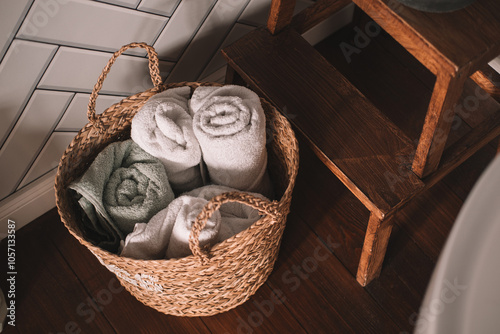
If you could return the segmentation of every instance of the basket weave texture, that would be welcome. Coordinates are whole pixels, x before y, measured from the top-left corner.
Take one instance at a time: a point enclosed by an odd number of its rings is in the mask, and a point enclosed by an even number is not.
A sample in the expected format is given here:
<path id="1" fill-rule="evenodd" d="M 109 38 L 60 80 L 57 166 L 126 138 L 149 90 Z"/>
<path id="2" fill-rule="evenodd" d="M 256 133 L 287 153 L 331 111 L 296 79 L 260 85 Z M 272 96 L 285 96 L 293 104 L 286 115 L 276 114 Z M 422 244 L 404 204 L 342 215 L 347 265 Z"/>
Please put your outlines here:
<path id="1" fill-rule="evenodd" d="M 288 120 L 266 101 L 261 99 L 266 116 L 268 135 L 268 169 L 273 181 L 278 200 L 270 201 L 260 199 L 245 193 L 235 192 L 222 194 L 211 199 L 198 216 L 190 235 L 190 245 L 193 255 L 181 259 L 139 260 L 119 256 L 106 251 L 86 240 L 78 205 L 68 190 L 68 185 L 82 175 L 100 151 L 110 143 L 130 138 L 131 119 L 142 105 L 153 95 L 170 88 L 188 86 L 193 90 L 197 87 L 208 85 L 222 85 L 215 83 L 186 82 L 171 84 L 163 84 L 160 76 L 157 55 L 153 48 L 143 43 L 132 43 L 123 47 L 112 56 L 98 80 L 91 95 L 88 110 L 89 123 L 76 135 L 61 158 L 55 181 L 56 203 L 61 220 L 72 235 L 95 255 L 101 263 L 116 275 L 122 285 L 136 298 L 144 304 L 166 314 L 181 316 L 209 316 L 229 310 L 245 302 L 268 278 L 276 260 L 289 209 L 298 168 L 298 145 Z M 145 48 L 148 53 L 150 74 L 155 87 L 126 98 L 110 107 L 100 115 L 95 114 L 95 101 L 106 76 L 117 57 L 126 50 L 135 47 Z M 211 214 L 226 202 L 240 202 L 257 209 L 261 214 L 261 218 L 246 230 L 206 250 L 199 247 L 198 236 Z"/>

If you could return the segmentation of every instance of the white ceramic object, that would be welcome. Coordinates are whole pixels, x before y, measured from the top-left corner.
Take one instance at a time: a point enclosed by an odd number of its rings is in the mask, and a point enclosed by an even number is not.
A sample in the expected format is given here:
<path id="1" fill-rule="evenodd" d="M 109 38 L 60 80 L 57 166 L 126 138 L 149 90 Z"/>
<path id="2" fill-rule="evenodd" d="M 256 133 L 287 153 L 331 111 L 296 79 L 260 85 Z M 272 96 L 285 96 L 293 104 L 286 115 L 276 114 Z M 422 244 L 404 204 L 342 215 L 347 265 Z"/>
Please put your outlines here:
<path id="1" fill-rule="evenodd" d="M 490 62 L 489 61 L 489 65 L 497 72 L 500 73 L 500 56 L 498 56 Z"/>
<path id="2" fill-rule="evenodd" d="M 500 266 L 500 158 L 498 155 L 481 176 L 466 200 L 456 220 L 440 256 L 429 285 L 419 314 L 414 334 L 441 334 L 445 333 L 462 334 L 478 333 L 485 334 L 500 333 L 500 290 L 499 286 Z"/>

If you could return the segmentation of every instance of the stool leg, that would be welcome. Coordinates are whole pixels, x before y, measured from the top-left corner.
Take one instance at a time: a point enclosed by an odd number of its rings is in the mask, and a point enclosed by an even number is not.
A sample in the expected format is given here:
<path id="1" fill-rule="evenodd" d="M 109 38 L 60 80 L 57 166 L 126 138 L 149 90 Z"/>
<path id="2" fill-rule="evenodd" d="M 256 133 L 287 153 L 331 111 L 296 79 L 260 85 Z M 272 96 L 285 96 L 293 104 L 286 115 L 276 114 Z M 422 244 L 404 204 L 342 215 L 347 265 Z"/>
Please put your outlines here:
<path id="1" fill-rule="evenodd" d="M 267 23 L 267 28 L 273 35 L 277 33 L 289 25 L 292 19 L 295 7 L 296 0 L 272 0 Z"/>
<path id="2" fill-rule="evenodd" d="M 425 177 L 436 170 L 442 155 L 451 127 L 455 113 L 454 108 L 463 90 L 464 83 L 467 78 L 464 73 L 459 73 L 453 77 L 447 74 L 441 74 L 437 77 L 433 92 L 426 116 L 424 125 L 414 158 L 412 169 L 415 174 L 421 178 Z"/>
<path id="3" fill-rule="evenodd" d="M 365 286 L 380 275 L 382 266 L 393 225 L 392 221 L 393 217 L 385 218 L 380 218 L 371 212 L 365 237 L 357 273 L 357 280 L 360 285 Z"/>

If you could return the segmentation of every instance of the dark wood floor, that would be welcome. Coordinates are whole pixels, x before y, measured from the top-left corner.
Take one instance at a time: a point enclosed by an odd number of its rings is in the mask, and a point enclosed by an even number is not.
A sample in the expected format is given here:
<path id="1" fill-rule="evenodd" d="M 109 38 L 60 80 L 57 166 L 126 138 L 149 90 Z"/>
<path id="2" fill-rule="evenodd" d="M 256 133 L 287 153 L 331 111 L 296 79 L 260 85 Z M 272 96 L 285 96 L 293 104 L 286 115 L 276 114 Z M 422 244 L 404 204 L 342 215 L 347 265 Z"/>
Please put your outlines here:
<path id="1" fill-rule="evenodd" d="M 419 307 L 436 261 L 454 221 L 473 184 L 495 154 L 494 143 L 481 150 L 438 184 L 412 202 L 398 215 L 381 276 L 365 288 L 360 287 L 354 277 L 369 213 L 322 164 L 306 146 L 301 145 L 301 164 L 292 206 L 275 269 L 267 281 L 249 301 L 233 310 L 216 316 L 200 318 L 182 318 L 164 315 L 141 304 L 119 286 L 113 275 L 104 268 L 88 250 L 83 247 L 65 230 L 55 210 L 50 211 L 17 232 L 16 245 L 16 327 L 7 326 L 5 333 L 391 333 L 412 332 Z M 425 109 L 433 82 L 432 76 L 415 61 L 407 62 L 408 54 L 393 45 L 387 35 L 381 32 L 347 62 L 338 44 L 345 40 L 354 43 L 355 31 L 349 26 L 319 45 L 318 49 L 383 110 L 388 110 L 389 116 L 410 135 L 417 136 L 423 119 L 417 112 Z M 279 290 L 282 294 L 281 302 L 271 303 L 271 293 Z M 0 286 L 6 291 L 6 270 L 0 272 Z M 384 71 L 396 84 L 377 76 Z M 6 240 L 1 243 L 0 252 L 6 254 Z M 6 256 L 2 256 L 2 268 L 6 268 Z"/>

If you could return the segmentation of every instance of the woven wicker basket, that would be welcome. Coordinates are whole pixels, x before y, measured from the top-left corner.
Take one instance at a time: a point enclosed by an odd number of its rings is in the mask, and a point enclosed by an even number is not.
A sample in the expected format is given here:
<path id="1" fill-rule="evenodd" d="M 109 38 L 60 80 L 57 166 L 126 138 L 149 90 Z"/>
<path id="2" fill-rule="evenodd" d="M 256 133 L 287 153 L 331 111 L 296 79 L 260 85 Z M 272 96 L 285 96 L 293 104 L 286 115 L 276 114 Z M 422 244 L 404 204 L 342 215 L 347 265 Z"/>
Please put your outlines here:
<path id="1" fill-rule="evenodd" d="M 72 235 L 95 255 L 103 265 L 116 275 L 123 286 L 141 302 L 163 313 L 180 316 L 208 316 L 223 312 L 242 304 L 263 284 L 271 272 L 277 256 L 289 208 L 298 167 L 298 145 L 289 123 L 281 114 L 265 100 L 261 100 L 266 116 L 268 129 L 272 130 L 268 146 L 268 168 L 273 181 L 278 200 L 272 201 L 262 200 L 247 194 L 236 192 L 222 194 L 211 199 L 197 218 L 190 236 L 190 247 L 194 255 L 179 259 L 149 260 L 137 260 L 118 256 L 102 249 L 87 241 L 82 228 L 82 218 L 79 214 L 78 205 L 67 190 L 70 183 L 82 175 L 99 152 L 111 142 L 129 139 L 131 119 L 148 98 L 168 88 L 187 86 L 193 89 L 202 85 L 222 85 L 214 83 L 189 83 L 163 84 L 159 72 L 157 55 L 153 48 L 143 43 L 132 43 L 123 47 L 112 56 L 98 80 L 91 95 L 88 110 L 89 123 L 77 134 L 62 156 L 55 181 L 56 203 L 62 221 Z M 95 102 L 104 80 L 116 58 L 128 48 L 142 47 L 148 51 L 150 74 L 155 87 L 127 98 L 109 108 L 100 115 L 95 115 Z M 209 250 L 201 250 L 198 243 L 199 233 L 212 213 L 224 203 L 231 201 L 244 203 L 260 211 L 262 217 L 246 230 L 214 246 Z"/>

